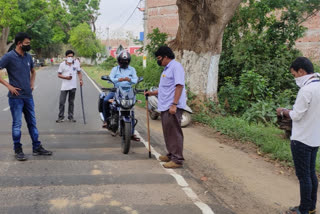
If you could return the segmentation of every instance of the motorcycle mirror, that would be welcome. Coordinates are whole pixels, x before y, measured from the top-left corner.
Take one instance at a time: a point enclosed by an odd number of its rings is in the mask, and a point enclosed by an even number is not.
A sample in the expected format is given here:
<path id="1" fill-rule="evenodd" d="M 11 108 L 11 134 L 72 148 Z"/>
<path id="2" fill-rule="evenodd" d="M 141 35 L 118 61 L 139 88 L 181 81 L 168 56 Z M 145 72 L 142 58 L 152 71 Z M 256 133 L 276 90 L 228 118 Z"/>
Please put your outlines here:
<path id="1" fill-rule="evenodd" d="M 107 75 L 105 75 L 100 77 L 102 78 L 100 79 L 110 81 L 110 77 Z"/>
<path id="2" fill-rule="evenodd" d="M 143 81 L 144 78 L 143 77 L 139 77 L 138 79 L 138 83 L 142 81 Z"/>

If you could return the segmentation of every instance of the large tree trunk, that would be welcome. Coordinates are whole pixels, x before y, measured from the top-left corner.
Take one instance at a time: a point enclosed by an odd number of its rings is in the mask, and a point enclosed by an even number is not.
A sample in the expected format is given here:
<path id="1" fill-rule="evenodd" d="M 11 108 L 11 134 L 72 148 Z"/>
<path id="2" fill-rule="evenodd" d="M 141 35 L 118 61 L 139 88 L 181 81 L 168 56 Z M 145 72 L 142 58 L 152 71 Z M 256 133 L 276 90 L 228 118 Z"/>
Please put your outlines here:
<path id="1" fill-rule="evenodd" d="M 7 43 L 10 30 L 10 28 L 9 27 L 6 27 L 2 28 L 2 30 L 0 38 L 0 57 L 2 57 L 7 51 L 12 44 L 12 43 L 9 44 Z"/>
<path id="2" fill-rule="evenodd" d="M 199 98 L 208 98 L 217 101 L 218 69 L 219 61 L 222 48 L 222 40 L 225 27 L 232 18 L 241 1 L 242 0 L 177 0 L 177 4 L 179 11 L 179 26 L 176 39 L 172 41 L 170 46 L 179 53 L 177 56 L 181 60 L 186 72 L 186 80 L 189 87 L 192 92 L 198 95 Z"/>

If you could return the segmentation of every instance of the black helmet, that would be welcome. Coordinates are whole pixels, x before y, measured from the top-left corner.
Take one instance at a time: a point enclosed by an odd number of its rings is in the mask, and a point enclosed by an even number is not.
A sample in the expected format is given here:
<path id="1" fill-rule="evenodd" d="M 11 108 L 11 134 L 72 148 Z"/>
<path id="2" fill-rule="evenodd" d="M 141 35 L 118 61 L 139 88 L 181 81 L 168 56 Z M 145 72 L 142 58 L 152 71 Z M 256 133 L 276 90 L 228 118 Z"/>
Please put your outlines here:
<path id="1" fill-rule="evenodd" d="M 124 50 L 120 52 L 117 58 L 117 60 L 121 68 L 127 68 L 130 63 L 131 59 L 131 57 L 129 53 L 125 50 Z"/>

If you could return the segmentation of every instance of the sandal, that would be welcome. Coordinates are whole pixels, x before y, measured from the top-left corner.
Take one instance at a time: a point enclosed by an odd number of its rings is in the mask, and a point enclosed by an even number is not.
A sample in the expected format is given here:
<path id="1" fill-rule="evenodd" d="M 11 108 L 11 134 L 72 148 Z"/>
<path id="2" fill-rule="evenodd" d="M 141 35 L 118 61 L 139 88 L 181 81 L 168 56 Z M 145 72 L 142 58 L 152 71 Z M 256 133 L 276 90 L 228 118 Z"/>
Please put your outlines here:
<path id="1" fill-rule="evenodd" d="M 134 134 L 131 138 L 131 140 L 135 141 L 140 142 L 140 138 L 135 135 Z"/>
<path id="2" fill-rule="evenodd" d="M 102 128 L 107 128 L 108 124 L 107 126 L 107 123 L 104 123 L 102 126 Z"/>

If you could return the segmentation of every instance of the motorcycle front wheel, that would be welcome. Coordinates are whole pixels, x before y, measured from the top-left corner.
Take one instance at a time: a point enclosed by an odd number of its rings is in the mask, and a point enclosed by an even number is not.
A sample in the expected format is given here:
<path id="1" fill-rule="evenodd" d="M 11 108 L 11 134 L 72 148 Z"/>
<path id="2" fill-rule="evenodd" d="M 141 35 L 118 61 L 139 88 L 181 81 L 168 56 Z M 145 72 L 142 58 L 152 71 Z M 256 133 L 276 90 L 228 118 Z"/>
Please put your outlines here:
<path id="1" fill-rule="evenodd" d="M 122 152 L 124 154 L 128 154 L 129 150 L 130 150 L 131 138 L 131 132 L 132 130 L 131 123 L 124 123 L 124 125 L 122 133 L 122 144 L 121 142 Z"/>

